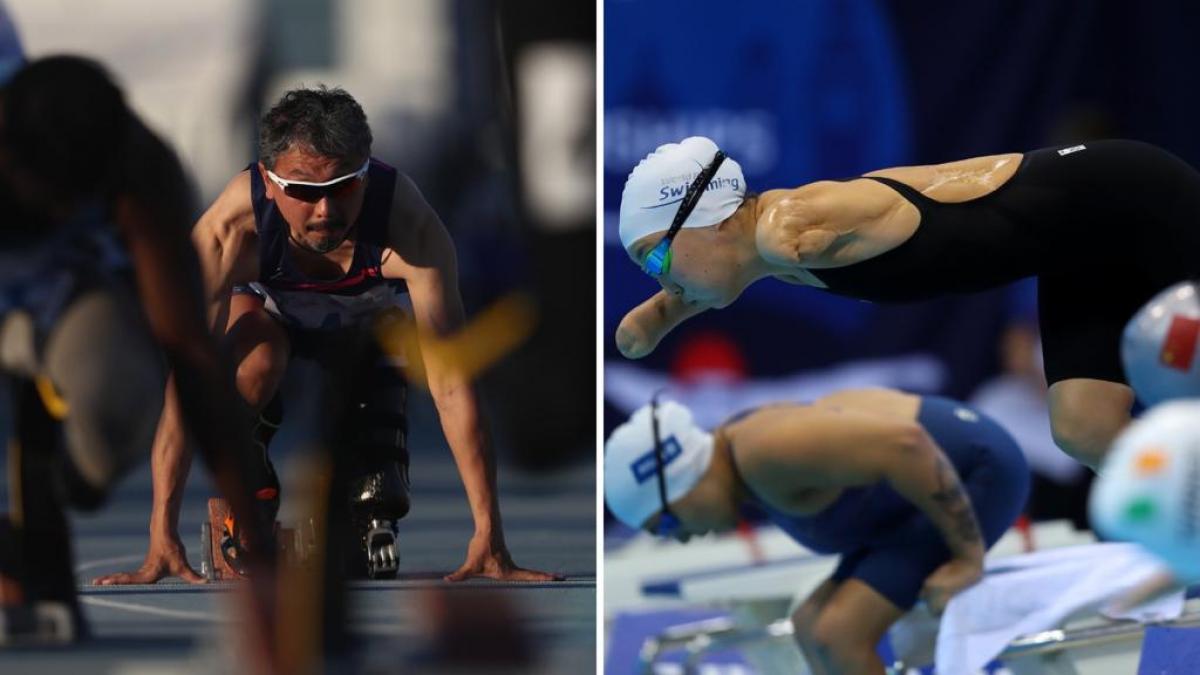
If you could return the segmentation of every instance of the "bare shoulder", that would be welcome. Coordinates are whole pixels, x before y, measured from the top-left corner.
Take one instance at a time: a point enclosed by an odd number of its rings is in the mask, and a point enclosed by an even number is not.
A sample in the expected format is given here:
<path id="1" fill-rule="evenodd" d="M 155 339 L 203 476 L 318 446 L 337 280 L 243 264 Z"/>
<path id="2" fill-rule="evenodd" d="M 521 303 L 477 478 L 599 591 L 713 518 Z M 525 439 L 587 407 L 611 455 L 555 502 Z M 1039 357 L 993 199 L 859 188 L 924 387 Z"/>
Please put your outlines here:
<path id="1" fill-rule="evenodd" d="M 250 174 L 247 170 L 238 174 L 230 181 L 197 222 L 192 231 L 192 241 L 200 259 L 206 282 L 209 287 L 223 292 L 232 284 L 249 282 L 258 277 L 258 240 L 252 203 Z"/>
<path id="2" fill-rule="evenodd" d="M 407 266 L 422 267 L 439 266 L 453 260 L 454 247 L 446 228 L 432 207 L 428 203 L 415 183 L 408 175 L 398 171 L 396 179 L 388 228 L 388 245 Z"/>
<path id="3" fill-rule="evenodd" d="M 910 420 L 916 419 L 921 400 L 919 396 L 891 389 L 879 387 L 871 387 L 839 391 L 815 400 L 812 406 L 842 410 L 848 410 L 891 418 Z"/>
<path id="4" fill-rule="evenodd" d="M 1017 171 L 1023 158 L 1022 152 L 975 157 L 938 164 L 887 168 L 864 174 L 865 177 L 884 177 L 899 181 L 936 200 L 951 203 L 966 201 L 986 195 L 1008 181 Z"/>
<path id="5" fill-rule="evenodd" d="M 850 223 L 885 212 L 902 199 L 894 190 L 876 181 L 857 179 L 849 180 L 822 180 L 802 186 L 793 191 L 797 198 L 808 204 L 809 208 L 822 215 L 824 221 L 832 223 Z M 854 218 L 839 218 L 838 215 L 852 213 Z"/>
<path id="6" fill-rule="evenodd" d="M 895 450 L 906 447 L 920 437 L 922 432 L 912 417 L 905 419 L 899 410 L 905 400 L 902 395 L 889 401 L 886 391 L 862 392 L 855 406 L 836 405 L 831 400 L 807 406 L 796 405 L 767 408 L 744 420 L 744 428 L 737 429 L 730 425 L 729 433 L 738 449 L 739 466 L 744 465 L 747 480 L 769 485 L 789 486 L 777 482 L 786 476 L 790 480 L 799 480 L 809 487 L 827 487 L 865 484 L 879 479 L 888 463 L 897 457 Z M 849 397 L 841 397 L 841 402 L 849 402 Z"/>
<path id="7" fill-rule="evenodd" d="M 766 191 L 759 197 L 758 242 L 760 250 L 773 253 L 784 261 L 790 260 L 793 253 L 801 267 L 829 266 L 822 261 L 839 238 L 850 234 L 895 208 L 902 200 L 895 191 L 874 181 L 864 180 L 837 181 L 823 180 L 788 189 Z"/>
<path id="8" fill-rule="evenodd" d="M 728 440 L 731 450 L 736 452 L 736 462 L 743 479 L 765 497 L 777 486 L 787 483 L 791 488 L 804 487 L 807 478 L 818 478 L 817 474 L 809 470 L 803 470 L 812 460 L 811 445 L 806 439 L 818 437 L 813 431 L 814 425 L 827 425 L 832 414 L 828 409 L 796 404 L 788 404 L 765 407 L 720 428 L 721 434 Z"/>
<path id="9" fill-rule="evenodd" d="M 934 164 L 901 166 L 882 169 L 863 174 L 865 176 L 881 176 L 915 174 L 920 172 L 957 171 L 976 170 L 982 168 L 989 168 L 997 166 L 1008 166 L 1015 162 L 1019 163 L 1024 153 L 1005 153 L 1000 154 L 980 156 Z"/>
<path id="10" fill-rule="evenodd" d="M 750 455 L 769 454 L 771 448 L 781 443 L 789 444 L 800 440 L 806 425 L 829 414 L 827 410 L 808 405 L 794 404 L 778 404 L 761 408 L 741 418 L 722 427 L 727 435 L 738 444 L 740 457 L 744 452 Z"/>
<path id="11" fill-rule="evenodd" d="M 210 239 L 225 243 L 231 243 L 255 236 L 255 220 L 251 195 L 251 185 L 250 170 L 245 170 L 234 176 L 200 218 L 193 231 L 193 239 Z"/>

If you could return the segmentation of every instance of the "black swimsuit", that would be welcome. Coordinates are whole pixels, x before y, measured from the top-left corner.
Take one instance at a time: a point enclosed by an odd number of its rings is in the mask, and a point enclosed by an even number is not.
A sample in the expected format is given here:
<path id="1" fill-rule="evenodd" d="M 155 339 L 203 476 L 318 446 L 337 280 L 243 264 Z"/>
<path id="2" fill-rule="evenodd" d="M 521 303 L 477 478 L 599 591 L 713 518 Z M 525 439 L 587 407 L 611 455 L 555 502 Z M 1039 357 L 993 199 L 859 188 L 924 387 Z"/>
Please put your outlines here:
<path id="1" fill-rule="evenodd" d="M 1051 383 L 1073 377 L 1125 382 L 1119 358 L 1120 336 L 1126 322 L 1153 295 L 1174 282 L 1196 276 L 1200 265 L 1200 173 L 1172 154 L 1148 144 L 1120 139 L 1038 150 L 1026 153 L 1017 172 L 1003 185 L 983 197 L 960 203 L 941 203 L 896 180 L 880 177 L 869 178 L 891 187 L 918 209 L 921 219 L 916 232 L 902 244 L 871 259 L 844 267 L 811 271 L 834 293 L 877 302 L 915 302 L 949 293 L 975 292 L 1030 276 L 1039 277 L 1039 315 L 1047 380 Z"/>

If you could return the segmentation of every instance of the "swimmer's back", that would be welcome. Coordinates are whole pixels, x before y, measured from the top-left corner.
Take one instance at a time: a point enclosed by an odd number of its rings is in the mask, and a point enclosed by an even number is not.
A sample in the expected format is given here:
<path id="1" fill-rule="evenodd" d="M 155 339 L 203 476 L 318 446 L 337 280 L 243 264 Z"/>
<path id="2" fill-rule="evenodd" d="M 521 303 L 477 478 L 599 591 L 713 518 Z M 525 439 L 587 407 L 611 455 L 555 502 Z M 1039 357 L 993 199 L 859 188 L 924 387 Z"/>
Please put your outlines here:
<path id="1" fill-rule="evenodd" d="M 1023 156 L 1019 169 L 1005 183 L 981 197 L 961 202 L 941 202 L 882 171 L 868 178 L 892 189 L 919 211 L 919 224 L 912 236 L 882 254 L 842 267 L 812 271 L 831 292 L 872 301 L 916 301 L 950 293 L 973 292 L 1067 267 L 1086 269 L 1110 269 L 1139 260 L 1172 258 L 1172 247 L 1198 245 L 1196 220 L 1200 215 L 1200 203 L 1188 196 L 1200 191 L 1200 176 L 1181 160 L 1154 146 L 1133 141 L 1111 140 L 1031 151 Z M 1187 266 L 1182 260 L 1172 260 L 1168 266 Z"/>
<path id="2" fill-rule="evenodd" d="M 823 553 L 845 553 L 881 540 L 903 522 L 924 516 L 884 479 L 842 487 L 817 485 L 810 471 L 792 475 L 793 484 L 786 507 L 764 497 L 755 486 L 745 480 L 743 452 L 756 442 L 755 436 L 772 426 L 776 432 L 782 427 L 800 444 L 805 435 L 813 433 L 813 424 L 832 422 L 844 413 L 843 433 L 874 418 L 916 423 L 930 436 L 963 480 L 989 533 L 989 543 L 994 542 L 1023 502 L 1029 473 L 1016 442 L 995 421 L 959 402 L 932 396 L 920 396 L 884 389 L 861 389 L 839 392 L 807 405 L 777 405 L 749 411 L 729 423 L 717 437 L 729 439 L 734 468 L 751 499 L 769 519 L 800 543 Z M 940 536 L 931 537 L 934 544 L 941 546 Z"/>

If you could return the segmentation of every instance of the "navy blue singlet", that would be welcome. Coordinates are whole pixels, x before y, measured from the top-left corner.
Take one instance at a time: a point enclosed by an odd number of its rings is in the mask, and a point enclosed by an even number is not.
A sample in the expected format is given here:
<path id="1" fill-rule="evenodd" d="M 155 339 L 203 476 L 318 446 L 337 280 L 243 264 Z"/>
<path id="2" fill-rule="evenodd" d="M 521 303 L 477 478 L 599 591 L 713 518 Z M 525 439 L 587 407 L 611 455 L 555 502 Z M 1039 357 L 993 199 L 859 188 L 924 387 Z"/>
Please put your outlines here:
<path id="1" fill-rule="evenodd" d="M 355 246 L 351 266 L 341 278 L 330 280 L 311 279 L 298 270 L 290 257 L 288 245 L 289 228 L 272 199 L 266 198 L 264 180 L 254 164 L 250 168 L 252 201 L 259 242 L 259 280 L 246 286 L 235 287 L 234 292 L 255 294 L 263 299 L 267 310 L 291 327 L 310 330 L 332 330 L 359 325 L 375 316 L 380 310 L 407 304 L 407 289 L 403 280 L 385 279 L 382 274 L 383 254 L 387 247 L 387 234 L 397 173 L 395 168 L 372 158 L 367 175 L 368 182 L 361 212 L 352 229 Z"/>

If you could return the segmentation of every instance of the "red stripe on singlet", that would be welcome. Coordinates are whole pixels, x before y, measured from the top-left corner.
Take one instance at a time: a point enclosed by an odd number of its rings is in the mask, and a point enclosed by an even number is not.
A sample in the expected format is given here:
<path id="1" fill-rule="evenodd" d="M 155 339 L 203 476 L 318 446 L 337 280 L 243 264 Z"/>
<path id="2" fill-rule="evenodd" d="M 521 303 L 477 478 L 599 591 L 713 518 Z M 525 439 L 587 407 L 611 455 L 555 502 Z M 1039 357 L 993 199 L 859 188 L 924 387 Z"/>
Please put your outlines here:
<path id="1" fill-rule="evenodd" d="M 344 290 L 355 286 L 369 279 L 381 277 L 381 269 L 376 267 L 362 269 L 358 274 L 335 281 L 327 282 L 296 282 L 281 280 L 272 280 L 269 286 L 283 290 L 294 290 L 318 292 L 330 292 Z"/>

